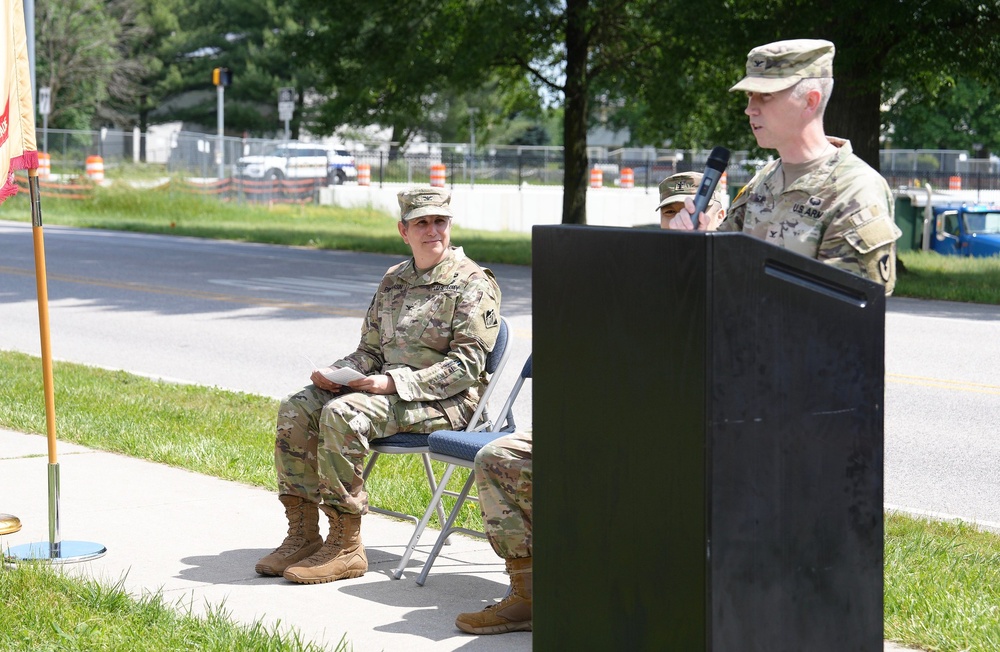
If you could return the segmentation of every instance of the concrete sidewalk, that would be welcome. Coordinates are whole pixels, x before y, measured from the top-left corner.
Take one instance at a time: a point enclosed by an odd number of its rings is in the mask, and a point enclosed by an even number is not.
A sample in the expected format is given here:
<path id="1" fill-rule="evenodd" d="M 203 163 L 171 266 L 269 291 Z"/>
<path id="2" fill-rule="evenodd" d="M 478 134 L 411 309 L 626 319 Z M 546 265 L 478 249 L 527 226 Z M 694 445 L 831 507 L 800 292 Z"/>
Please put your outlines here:
<path id="1" fill-rule="evenodd" d="M 435 650 L 515 651 L 532 649 L 530 632 L 477 637 L 464 634 L 453 626 L 457 613 L 476 610 L 505 593 L 507 582 L 503 564 L 485 540 L 455 536 L 439 557 L 423 588 L 414 581 L 438 531 L 429 529 L 402 580 L 394 581 L 390 577 L 412 532 L 412 525 L 373 514 L 364 517 L 362 532 L 371 568 L 363 578 L 309 586 L 297 585 L 280 578 L 264 578 L 253 572 L 255 562 L 282 541 L 286 527 L 280 502 L 269 491 L 59 441 L 58 456 L 61 479 L 60 520 L 62 540 L 97 542 L 109 549 L 104 558 L 65 565 L 65 570 L 112 583 L 124 578 L 124 587 L 133 593 L 162 591 L 166 602 L 190 605 L 200 614 L 206 605 L 224 605 L 236 622 L 261 622 L 287 630 L 295 628 L 305 640 L 325 644 L 332 650 L 343 635 L 356 652 Z M 0 540 L 4 549 L 22 544 L 48 541 L 47 443 L 45 437 L 0 430 L 0 511 L 19 517 L 23 529 Z"/>

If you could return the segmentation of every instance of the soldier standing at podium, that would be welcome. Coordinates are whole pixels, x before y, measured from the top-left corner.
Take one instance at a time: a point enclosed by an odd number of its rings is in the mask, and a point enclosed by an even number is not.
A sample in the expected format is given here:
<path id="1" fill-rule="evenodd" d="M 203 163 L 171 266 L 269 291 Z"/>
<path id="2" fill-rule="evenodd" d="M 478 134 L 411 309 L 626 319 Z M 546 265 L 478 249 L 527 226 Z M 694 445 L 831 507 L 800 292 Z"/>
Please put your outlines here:
<path id="1" fill-rule="evenodd" d="M 749 51 L 745 77 L 729 90 L 747 93 L 746 115 L 759 146 L 777 150 L 780 158 L 763 167 L 739 193 L 730 208 L 728 217 L 716 230 L 743 232 L 884 285 L 887 296 L 892 292 L 896 278 L 895 240 L 902 234 L 894 222 L 892 195 L 884 178 L 853 153 L 849 140 L 825 136 L 823 115 L 833 87 L 834 44 L 826 40 L 801 39 L 773 42 Z M 669 228 L 690 230 L 694 202 L 686 199 L 684 209 L 670 221 Z M 701 229 L 713 230 L 708 216 L 698 216 Z"/>

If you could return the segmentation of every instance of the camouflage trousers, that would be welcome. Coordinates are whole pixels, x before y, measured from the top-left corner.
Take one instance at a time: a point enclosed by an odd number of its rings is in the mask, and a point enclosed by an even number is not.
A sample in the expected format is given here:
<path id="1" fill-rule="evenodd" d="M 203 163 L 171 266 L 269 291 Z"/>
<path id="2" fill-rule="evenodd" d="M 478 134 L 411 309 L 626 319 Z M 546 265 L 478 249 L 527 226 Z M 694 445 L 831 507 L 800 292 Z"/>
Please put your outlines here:
<path id="1" fill-rule="evenodd" d="M 517 432 L 500 438 L 483 447 L 476 456 L 474 470 L 486 534 L 495 552 L 504 559 L 532 557 L 532 434 L 529 430 L 525 432 Z"/>
<path id="2" fill-rule="evenodd" d="M 364 514 L 368 512 L 368 498 L 362 477 L 365 457 L 369 451 L 369 442 L 400 432 L 397 416 L 414 403 L 404 401 L 397 395 L 380 395 L 361 393 L 338 394 L 310 385 L 282 400 L 279 410 L 276 427 L 275 460 L 279 493 L 298 496 L 313 502 L 331 505 L 343 513 Z M 446 418 L 442 415 L 405 426 L 406 432 L 428 433 L 451 426 Z"/>

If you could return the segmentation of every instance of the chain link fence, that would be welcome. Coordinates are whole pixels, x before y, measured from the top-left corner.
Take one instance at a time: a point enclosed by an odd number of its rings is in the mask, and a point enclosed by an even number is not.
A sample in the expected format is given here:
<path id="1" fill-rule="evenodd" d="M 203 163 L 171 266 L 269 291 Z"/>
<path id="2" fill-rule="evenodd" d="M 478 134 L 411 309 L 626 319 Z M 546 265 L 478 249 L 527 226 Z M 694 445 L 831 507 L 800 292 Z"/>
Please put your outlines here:
<path id="1" fill-rule="evenodd" d="M 98 131 L 38 129 L 37 140 L 41 151 L 50 153 L 52 175 L 71 178 L 84 176 L 87 157 L 101 156 L 107 177 L 139 174 L 168 176 L 198 182 L 238 180 L 241 157 L 266 155 L 284 141 L 235 137 L 153 128 L 147 132 L 104 129 Z M 416 145 L 404 152 L 384 142 L 342 152 L 354 158 L 354 167 L 366 166 L 371 185 L 390 183 L 428 183 L 436 166 L 444 166 L 445 184 L 563 185 L 564 176 L 562 147 L 546 146 L 479 146 L 472 155 L 468 143 L 437 143 Z M 1000 159 L 970 159 L 963 150 L 883 150 L 880 154 L 881 171 L 893 188 L 923 181 L 945 189 L 959 177 L 963 189 L 1000 189 Z M 633 185 L 639 188 L 655 189 L 663 178 L 680 171 L 703 171 L 710 150 L 682 150 L 647 147 L 615 149 L 588 147 L 589 168 L 600 170 L 603 186 Z M 747 151 L 733 151 L 727 174 L 730 191 L 740 188 L 767 161 L 750 157 Z M 631 172 L 623 182 L 622 172 Z"/>

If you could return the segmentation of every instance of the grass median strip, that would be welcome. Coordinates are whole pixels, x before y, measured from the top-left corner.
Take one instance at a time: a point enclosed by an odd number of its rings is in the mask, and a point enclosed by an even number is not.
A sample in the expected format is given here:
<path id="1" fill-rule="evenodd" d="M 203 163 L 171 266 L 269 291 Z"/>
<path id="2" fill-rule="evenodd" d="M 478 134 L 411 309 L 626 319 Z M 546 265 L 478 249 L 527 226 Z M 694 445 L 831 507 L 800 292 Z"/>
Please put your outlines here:
<path id="1" fill-rule="evenodd" d="M 396 215 L 370 209 L 311 205 L 273 205 L 229 202 L 163 189 L 138 190 L 119 185 L 108 188 L 96 188 L 91 198 L 83 200 L 48 198 L 44 201 L 45 220 L 47 224 L 295 246 L 323 249 L 381 253 L 408 257 L 411 251 L 398 235 Z M 463 228 L 460 214 L 452 228 L 452 243 L 463 247 L 467 255 L 480 262 L 531 265 L 530 234 L 471 230 Z M 20 193 L 2 205 L 0 219 L 28 222 L 31 214 L 26 193 Z"/>

